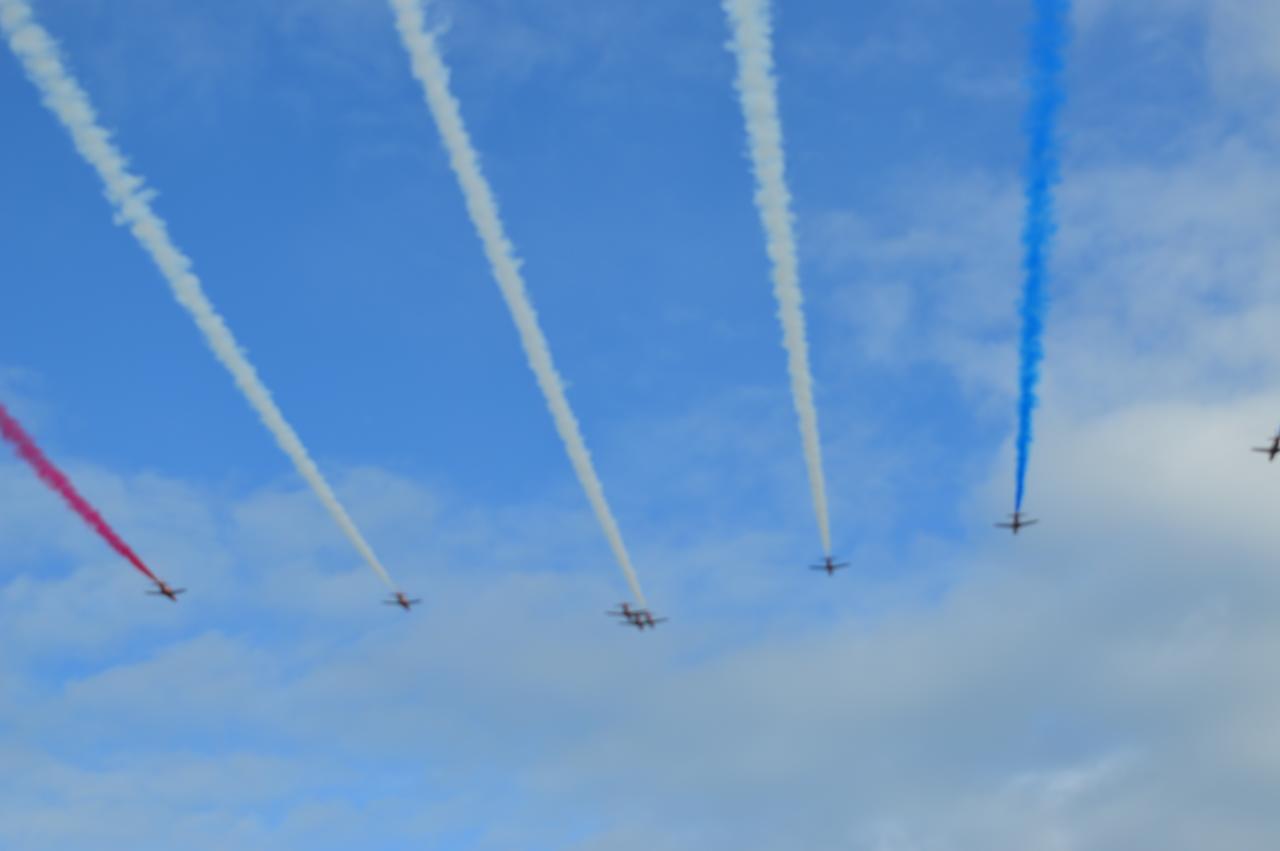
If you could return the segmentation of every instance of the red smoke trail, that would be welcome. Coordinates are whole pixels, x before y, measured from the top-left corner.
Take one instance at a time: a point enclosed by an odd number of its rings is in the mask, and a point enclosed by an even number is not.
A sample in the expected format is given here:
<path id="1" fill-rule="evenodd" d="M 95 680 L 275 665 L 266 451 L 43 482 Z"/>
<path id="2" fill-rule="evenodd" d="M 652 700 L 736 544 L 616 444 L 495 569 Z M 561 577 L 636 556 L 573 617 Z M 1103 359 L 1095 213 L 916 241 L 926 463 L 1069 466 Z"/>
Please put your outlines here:
<path id="1" fill-rule="evenodd" d="M 138 570 L 154 582 L 159 582 L 155 575 L 120 537 L 114 531 L 91 505 L 79 494 L 66 476 L 48 459 L 15 419 L 0 405 L 0 434 L 15 446 L 17 452 L 46 484 L 61 495 L 68 505 L 117 552 L 126 559 Z"/>

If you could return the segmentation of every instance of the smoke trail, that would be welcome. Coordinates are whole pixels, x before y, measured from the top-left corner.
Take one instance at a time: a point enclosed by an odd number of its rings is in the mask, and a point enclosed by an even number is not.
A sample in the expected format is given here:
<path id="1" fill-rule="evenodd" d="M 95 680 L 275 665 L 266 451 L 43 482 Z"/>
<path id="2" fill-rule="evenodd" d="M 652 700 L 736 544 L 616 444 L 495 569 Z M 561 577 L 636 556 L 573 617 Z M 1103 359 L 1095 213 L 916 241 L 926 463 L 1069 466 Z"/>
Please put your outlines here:
<path id="1" fill-rule="evenodd" d="M 766 235 L 779 318 L 782 326 L 794 405 L 798 418 L 814 506 L 825 554 L 830 555 L 831 547 L 827 500 L 817 416 L 808 351 L 795 241 L 792 227 L 791 196 L 785 179 L 782 131 L 773 66 L 768 0 L 724 0 L 723 5 L 734 33 L 731 47 L 738 61 L 737 85 L 750 143 L 750 154 L 757 185 L 755 199 Z"/>
<path id="2" fill-rule="evenodd" d="M 1063 99 L 1061 78 L 1067 33 L 1068 0 L 1035 0 L 1036 17 L 1031 34 L 1030 104 L 1027 119 L 1029 148 L 1026 179 L 1026 219 L 1023 233 L 1025 278 L 1021 308 L 1022 328 L 1020 355 L 1015 510 L 1020 512 L 1023 501 L 1030 446 L 1033 438 L 1032 415 L 1038 403 L 1036 394 L 1043 355 L 1042 336 L 1047 298 L 1045 293 L 1049 247 L 1054 230 L 1052 188 L 1059 178 L 1058 153 L 1054 135 L 1057 115 Z"/>
<path id="3" fill-rule="evenodd" d="M 190 261 L 169 238 L 166 225 L 149 206 L 154 193 L 146 188 L 143 179 L 129 172 L 126 161 L 97 120 L 87 94 L 67 70 L 50 35 L 35 20 L 27 0 L 0 0 L 0 28 L 48 107 L 71 134 L 78 152 L 98 173 L 104 184 L 106 196 L 167 280 L 177 301 L 190 313 L 216 357 L 230 371 L 236 383 L 300 473 L 371 568 L 392 589 L 395 585 L 337 498 L 245 356 L 223 320 L 206 297 Z"/>
<path id="4" fill-rule="evenodd" d="M 544 397 L 574 469 L 639 606 L 646 607 L 644 595 L 577 422 L 565 394 L 562 380 L 555 368 L 548 345 L 528 295 L 511 242 L 507 239 L 492 189 L 482 173 L 478 157 L 463 122 L 459 104 L 449 90 L 449 72 L 427 27 L 421 0 L 390 0 L 400 38 L 410 58 L 413 73 L 423 86 L 427 105 L 436 123 L 491 268 L 514 321 L 531 368 Z"/>
<path id="5" fill-rule="evenodd" d="M 19 456 L 31 466 L 41 480 L 62 497 L 66 503 L 118 553 L 131 563 L 136 569 L 154 582 L 160 582 L 141 559 L 117 534 L 91 505 L 79 494 L 65 474 L 50 461 L 16 420 L 0 405 L 0 435 L 14 446 Z"/>

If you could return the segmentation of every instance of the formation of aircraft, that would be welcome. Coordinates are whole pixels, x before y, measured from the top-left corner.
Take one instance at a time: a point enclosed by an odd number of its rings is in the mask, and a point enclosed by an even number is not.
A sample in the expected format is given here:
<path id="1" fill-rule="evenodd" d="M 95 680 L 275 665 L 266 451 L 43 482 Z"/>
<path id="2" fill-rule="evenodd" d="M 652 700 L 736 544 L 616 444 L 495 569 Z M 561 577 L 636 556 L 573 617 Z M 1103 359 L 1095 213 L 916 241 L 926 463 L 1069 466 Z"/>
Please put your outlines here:
<path id="1" fill-rule="evenodd" d="M 167 598 L 173 602 L 177 602 L 177 596 L 185 592 L 186 588 L 172 588 L 165 582 L 157 579 L 155 581 L 157 588 L 145 593 L 156 596 L 162 596 Z"/>
<path id="2" fill-rule="evenodd" d="M 627 602 L 619 603 L 619 608 L 605 613 L 610 616 L 623 618 L 619 625 L 631 626 L 641 631 L 647 628 L 651 629 L 656 628 L 657 624 L 667 621 L 665 617 L 655 618 L 649 610 L 642 608 L 638 609 L 632 608 Z"/>
<path id="3" fill-rule="evenodd" d="M 641 631 L 647 628 L 656 628 L 657 623 L 668 621 L 667 617 L 655 618 L 649 610 L 632 608 L 628 603 L 624 602 L 616 609 L 605 613 L 610 616 L 622 618 L 620 625 L 631 626 Z M 1037 524 L 1040 520 L 1033 518 L 1024 518 L 1022 511 L 1016 511 L 1010 514 L 1010 521 L 993 524 L 998 528 L 1008 529 L 1016 536 L 1022 528 Z M 850 562 L 837 562 L 829 555 L 824 557 L 821 563 L 808 565 L 811 570 L 822 571 L 832 577 L 837 570 L 849 568 Z M 1280 432 L 1272 437 L 1269 447 L 1254 447 L 1253 451 L 1266 454 L 1270 463 L 1280 454 Z M 407 610 L 411 604 L 419 601 L 403 601 L 403 594 L 398 594 L 396 603 L 404 606 Z"/>
<path id="4" fill-rule="evenodd" d="M 622 618 L 620 625 L 633 627 L 638 630 L 653 629 L 659 624 L 670 620 L 665 617 L 655 617 L 647 608 L 634 608 L 628 603 L 622 602 L 617 609 L 606 611 L 607 616 Z M 1023 517 L 1023 512 L 1017 511 L 1010 514 L 1010 521 L 994 523 L 997 528 L 1008 529 L 1016 536 L 1021 529 L 1039 523 L 1038 519 Z M 811 570 L 824 572 L 832 577 L 836 571 L 850 567 L 850 562 L 838 562 L 828 554 L 820 563 L 808 565 Z M 185 593 L 186 588 L 173 588 L 161 580 L 156 580 L 156 588 L 146 593 L 165 597 L 176 603 L 179 594 Z M 399 606 L 407 612 L 422 600 L 408 597 L 402 592 L 396 592 L 388 599 L 383 601 L 385 605 Z M 1269 446 L 1252 448 L 1254 452 L 1265 454 L 1270 463 L 1280 456 L 1280 432 L 1272 437 Z"/>
<path id="5" fill-rule="evenodd" d="M 1280 434 L 1278 434 L 1271 439 L 1271 445 L 1268 447 L 1254 447 L 1253 451 L 1266 454 L 1268 455 L 1268 461 L 1274 461 L 1277 455 L 1280 455 Z"/>
<path id="6" fill-rule="evenodd" d="M 403 592 L 397 591 L 388 599 L 383 601 L 384 605 L 388 605 L 399 606 L 407 612 L 411 610 L 412 606 L 421 602 L 421 599 L 409 599 Z"/>
<path id="7" fill-rule="evenodd" d="M 846 568 L 850 566 L 850 562 L 835 562 L 832 556 L 828 555 L 824 559 L 823 563 L 810 565 L 811 570 L 825 571 L 828 576 L 832 576 L 837 570 Z"/>

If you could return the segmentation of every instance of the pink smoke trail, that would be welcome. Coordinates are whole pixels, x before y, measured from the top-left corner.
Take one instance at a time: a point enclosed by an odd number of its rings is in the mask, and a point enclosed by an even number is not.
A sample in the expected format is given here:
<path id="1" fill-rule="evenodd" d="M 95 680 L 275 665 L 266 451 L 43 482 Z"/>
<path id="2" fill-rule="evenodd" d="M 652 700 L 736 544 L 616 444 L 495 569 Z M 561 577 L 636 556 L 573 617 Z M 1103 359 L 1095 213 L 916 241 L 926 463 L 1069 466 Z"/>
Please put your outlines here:
<path id="1" fill-rule="evenodd" d="M 70 507 L 118 553 L 126 559 L 139 571 L 154 582 L 160 584 L 157 578 L 141 559 L 119 536 L 107 523 L 93 506 L 79 494 L 65 474 L 50 461 L 16 420 L 0 404 L 0 435 L 14 446 L 18 455 L 29 464 L 41 480 L 60 495 Z"/>

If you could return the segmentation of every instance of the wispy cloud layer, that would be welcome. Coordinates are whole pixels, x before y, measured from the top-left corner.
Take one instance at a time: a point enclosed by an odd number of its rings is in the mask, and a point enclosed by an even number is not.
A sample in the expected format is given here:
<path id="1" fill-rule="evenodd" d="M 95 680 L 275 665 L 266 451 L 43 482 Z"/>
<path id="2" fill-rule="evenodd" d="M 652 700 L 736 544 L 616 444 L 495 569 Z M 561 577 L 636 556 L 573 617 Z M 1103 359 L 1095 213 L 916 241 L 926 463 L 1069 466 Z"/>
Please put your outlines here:
<path id="1" fill-rule="evenodd" d="M 793 847 L 934 848 L 949 842 L 1006 851 L 1052 843 L 1120 851 L 1140 828 L 1165 848 L 1197 848 L 1192 839 L 1220 831 L 1241 847 L 1261 847 L 1279 825 L 1267 802 L 1205 792 L 1249 788 L 1278 776 L 1280 762 L 1249 744 L 1267 735 L 1280 693 L 1256 675 L 1280 637 L 1270 606 L 1280 592 L 1268 555 L 1280 541 L 1263 520 L 1278 483 L 1243 453 L 1224 463 L 1221 437 L 1248 427 L 1264 398 L 1217 410 L 1140 406 L 1098 419 L 1045 421 L 1059 451 L 1043 461 L 1060 494 L 1046 505 L 1058 521 L 1029 557 L 1003 544 L 948 554 L 965 563 L 966 582 L 941 600 L 903 598 L 865 622 L 783 619 L 740 634 L 742 613 L 778 606 L 777 596 L 743 597 L 644 646 L 603 629 L 594 606 L 600 578 L 585 562 L 566 574 L 442 569 L 439 587 L 451 602 L 430 619 L 354 622 L 329 609 L 272 614 L 294 587 L 312 587 L 321 574 L 315 537 L 299 536 L 291 510 L 269 541 L 273 504 L 256 499 L 204 505 L 221 519 L 210 553 L 222 559 L 244 517 L 257 516 L 253 545 L 234 560 L 272 558 L 286 565 L 280 587 L 249 583 L 255 629 L 222 628 L 206 613 L 147 653 L 69 673 L 31 665 L 37 690 L 0 708 L 9 785 L 1 784 L 0 839 L 37 851 L 73 844 L 94 832 L 158 849 L 176 831 L 200 830 L 201 842 L 326 848 L 359 833 L 390 848 L 418 841 L 451 847 L 455 829 L 500 823 L 530 846 L 626 848 L 618 836 L 670 821 L 669 848 Z M 386 480 L 413 511 L 389 512 L 391 539 L 409 532 L 424 501 L 441 504 L 446 520 L 473 514 L 405 481 Z M 1158 499 L 1139 498 L 1134 475 L 1098 477 L 1118 457 L 1137 459 L 1142 480 L 1179 483 Z M 21 601 L 0 593 L 0 640 L 17 649 L 35 645 L 11 640 Z M 351 809 L 344 784 L 352 765 L 360 766 L 365 804 Z M 477 544 L 458 543 L 441 562 L 471 565 Z M 1223 526 L 1203 515 L 1204 500 L 1241 519 Z M 614 688 L 620 667 L 647 688 Z M 501 838 L 461 841 L 462 848 L 501 848 Z M 746 562 L 721 566 L 738 574 L 773 569 Z M 435 537 L 426 529 L 401 544 L 410 550 Z M 458 542 L 497 537 L 497 529 L 476 529 Z M 551 527 L 526 523 L 529 545 Z M 140 722 L 148 732 L 142 748 L 130 733 Z M 576 823 L 584 807 L 596 814 L 590 826 Z M 413 800 L 450 802 L 419 811 Z M 58 631 L 57 615 L 49 614 L 41 628 Z M 1194 480 L 1197 499 L 1177 497 Z M 311 821 L 332 807 L 341 818 Z"/>

